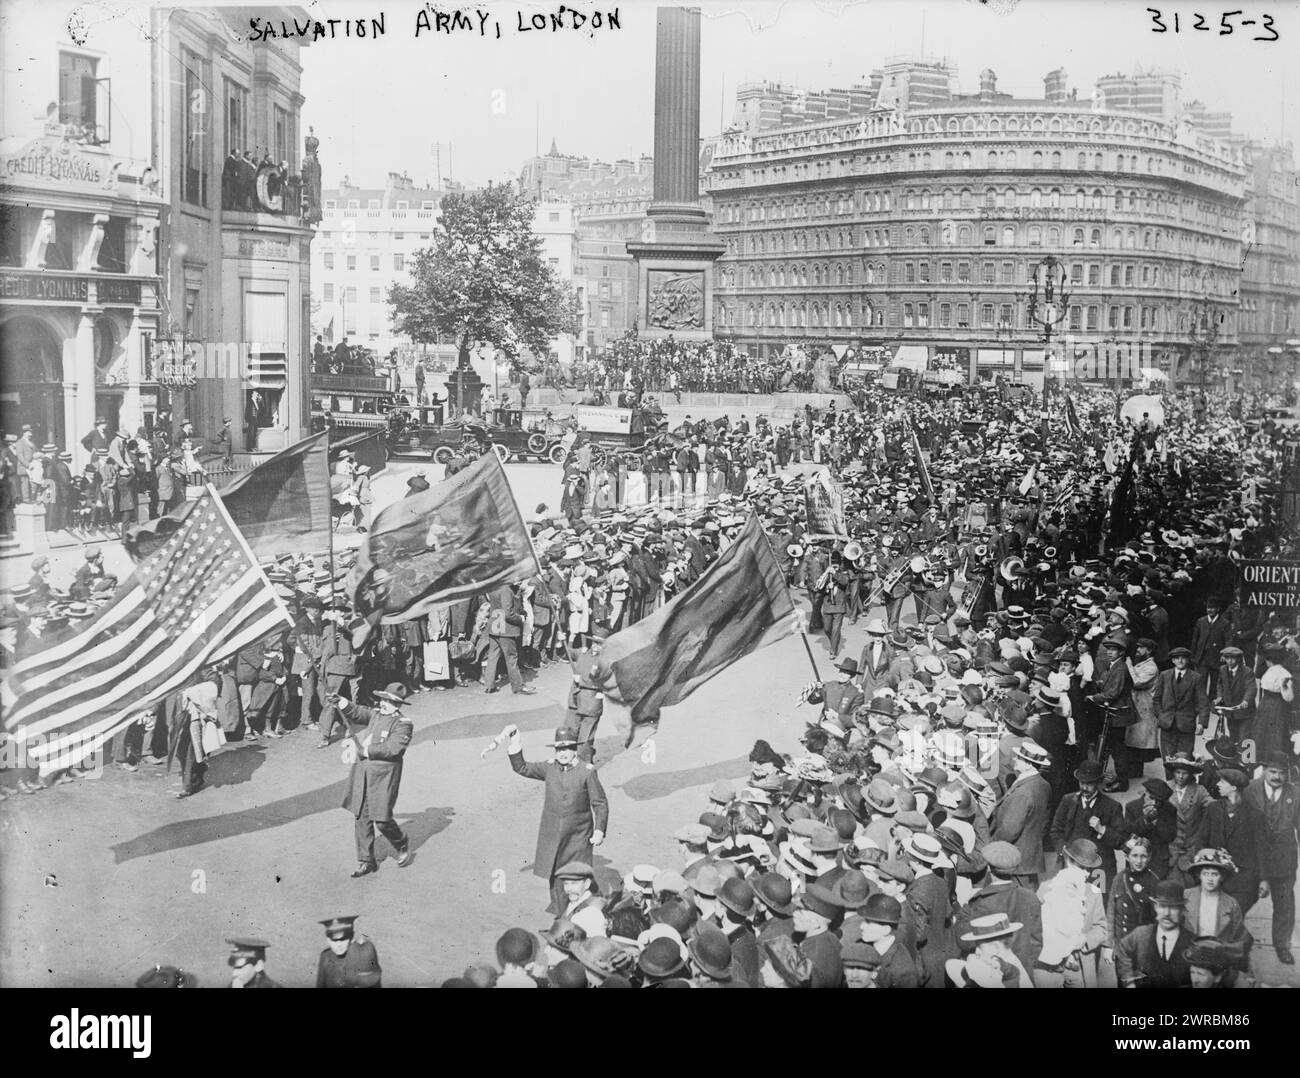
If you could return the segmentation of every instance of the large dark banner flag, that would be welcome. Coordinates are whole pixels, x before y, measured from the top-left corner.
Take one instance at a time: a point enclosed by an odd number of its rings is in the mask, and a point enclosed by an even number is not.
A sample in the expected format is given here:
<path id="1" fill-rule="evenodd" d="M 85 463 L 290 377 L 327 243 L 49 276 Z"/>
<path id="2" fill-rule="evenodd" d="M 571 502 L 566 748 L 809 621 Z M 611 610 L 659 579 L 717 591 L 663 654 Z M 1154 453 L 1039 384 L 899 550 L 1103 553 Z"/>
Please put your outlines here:
<path id="1" fill-rule="evenodd" d="M 844 517 L 844 498 L 840 485 L 832 480 L 826 472 L 820 472 L 810 479 L 805 488 L 807 532 L 809 538 L 824 538 L 847 539 L 848 535 Z"/>
<path id="2" fill-rule="evenodd" d="M 175 533 L 133 571 L 108 604 L 76 635 L 14 665 L 0 691 L 5 730 L 44 774 L 74 766 L 163 698 L 191 683 L 204 667 L 223 661 L 268 634 L 295 624 L 210 485 Z"/>
<path id="3" fill-rule="evenodd" d="M 322 552 L 329 548 L 332 528 L 327 432 L 322 432 L 281 451 L 231 482 L 218 493 L 235 525 L 244 536 L 255 557 L 265 561 L 284 551 Z M 140 526 L 128 534 L 125 546 L 136 562 L 148 557 L 179 529 L 196 503 L 189 503 L 162 517 Z"/>
<path id="4" fill-rule="evenodd" d="M 610 637 L 602 648 L 600 663 L 606 672 L 604 686 L 608 696 L 629 706 L 633 723 L 657 722 L 661 708 L 678 703 L 730 665 L 760 647 L 794 632 L 794 604 L 774 554 L 756 515 L 751 516 L 735 542 L 681 595 L 646 619 Z M 785 633 L 772 631 L 783 624 Z"/>
<path id="5" fill-rule="evenodd" d="M 429 489 L 389 505 L 374 520 L 359 551 L 347 584 L 357 613 L 370 625 L 404 622 L 425 615 L 437 605 L 477 595 L 506 583 L 524 580 L 541 573 L 532 542 L 497 454 L 488 453 L 468 468 Z"/>

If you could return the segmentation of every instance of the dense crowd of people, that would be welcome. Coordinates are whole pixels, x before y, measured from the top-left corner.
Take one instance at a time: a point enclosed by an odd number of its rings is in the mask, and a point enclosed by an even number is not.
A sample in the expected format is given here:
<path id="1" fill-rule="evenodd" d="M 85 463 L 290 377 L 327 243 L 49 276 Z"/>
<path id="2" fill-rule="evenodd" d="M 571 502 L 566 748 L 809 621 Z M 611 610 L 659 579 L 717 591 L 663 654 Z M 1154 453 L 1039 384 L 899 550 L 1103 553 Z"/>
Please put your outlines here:
<path id="1" fill-rule="evenodd" d="M 851 409 L 807 410 L 792 422 L 687 422 L 640 454 L 650 505 L 618 505 L 608 474 L 573 455 L 558 514 L 538 505 L 530 525 L 542 575 L 377 631 L 358 650 L 344 583 L 351 562 L 285 552 L 266 568 L 297 619 L 294 629 L 250 648 L 212 675 L 206 691 L 177 693 L 114 740 L 116 764 L 179 762 L 182 797 L 200 792 L 213 743 L 310 731 L 321 748 L 350 733 L 349 708 L 431 691 L 497 691 L 501 671 L 514 693 L 531 694 L 530 672 L 557 663 L 573 670 L 567 717 L 547 764 L 523 762 L 515 730 L 509 737 L 512 768 L 532 779 L 593 765 L 601 712 L 601 643 L 649 614 L 700 577 L 757 511 L 814 634 L 824 635 L 837 673 L 802 690 L 806 730 L 798 746 L 756 742 L 746 782 L 714 786 L 699 818 L 675 832 L 679 865 L 639 864 L 617 880 L 591 867 L 591 839 L 538 867 L 551 885 L 555 922 L 544 932 L 511 928 L 488 959 L 447 983 L 462 986 L 982 987 L 1248 985 L 1258 979 L 1244 916 L 1259 900 L 1272 902 L 1271 944 L 1280 963 L 1292 963 L 1300 724 L 1293 686 L 1300 656 L 1297 616 L 1237 604 L 1235 564 L 1243 558 L 1296 558 L 1298 534 L 1280 499 L 1297 450 L 1286 429 L 1254 419 L 1268 402 L 1165 399 L 1163 422 L 1121 420 L 1114 393 L 1073 390 L 1069 431 L 1058 400 L 1044 447 L 1036 409 L 991 392 L 935 401 L 870 391 Z M 112 591 L 90 557 L 75 583 L 86 597 L 61 596 L 41 565 L 0 614 L 0 661 L 60 638 Z M 805 481 L 789 464 L 826 463 L 842 497 L 842 527 L 808 519 Z M 240 971 L 265 978 L 266 943 L 235 942 Z M 701 503 L 673 504 L 687 472 L 711 475 Z M 845 627 L 867 619 L 861 654 L 843 654 Z M 40 781 L 28 772 L 14 776 L 24 792 L 75 779 L 75 770 Z M 411 477 L 409 493 L 429 488 L 425 476 Z"/>
<path id="2" fill-rule="evenodd" d="M 31 425 L 24 425 L 18 434 L 5 434 L 0 457 L 0 538 L 14 535 L 16 506 L 30 503 L 44 507 L 44 531 L 80 534 L 108 531 L 124 536 L 127 528 L 141 522 L 141 499 L 146 499 L 149 520 L 165 514 L 185 501 L 186 485 L 207 483 L 210 469 L 220 469 L 234 454 L 230 419 L 226 419 L 213 445 L 202 439 L 188 419 L 173 430 L 169 413 L 160 411 L 150 429 L 139 428 L 133 436 L 125 428 L 113 433 L 105 417 L 98 417 L 92 430 L 81 441 L 90 458 L 79 473 L 72 470 L 73 453 L 52 442 L 37 447 Z"/>
<path id="3" fill-rule="evenodd" d="M 610 400 L 621 394 L 658 393 L 679 395 L 689 392 L 768 394 L 778 392 L 824 392 L 837 385 L 839 365 L 829 351 L 790 349 L 778 360 L 759 359 L 727 341 L 689 342 L 673 338 L 647 339 L 630 332 L 610 345 L 603 353 L 573 363 L 566 373 L 557 362 L 543 370 L 540 385 L 577 389 Z"/>

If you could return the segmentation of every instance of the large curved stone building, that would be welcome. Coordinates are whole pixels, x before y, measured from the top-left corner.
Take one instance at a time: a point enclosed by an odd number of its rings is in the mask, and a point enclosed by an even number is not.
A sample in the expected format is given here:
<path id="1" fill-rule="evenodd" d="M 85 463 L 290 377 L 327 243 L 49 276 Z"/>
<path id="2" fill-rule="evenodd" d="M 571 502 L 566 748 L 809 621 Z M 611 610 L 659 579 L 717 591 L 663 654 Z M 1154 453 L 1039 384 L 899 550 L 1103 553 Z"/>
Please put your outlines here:
<path id="1" fill-rule="evenodd" d="M 1034 268 L 1051 254 L 1064 265 L 1069 299 L 1052 338 L 1069 340 L 1051 376 L 1108 376 L 1152 365 L 1194 384 L 1236 345 L 1244 235 L 1249 236 L 1249 159 L 1245 141 L 1198 124 L 1188 111 L 1169 119 L 1130 107 L 1110 107 L 1101 87 L 1089 101 L 1067 96 L 1060 71 L 1048 77 L 1048 100 L 1020 100 L 996 93 L 992 72 L 984 72 L 980 95 L 915 105 L 903 98 L 861 114 L 811 123 L 726 133 L 715 150 L 708 181 L 714 208 L 713 230 L 728 246 L 717 266 L 715 322 L 718 334 L 770 356 L 800 338 L 851 348 L 864 356 L 956 367 L 974 378 L 1007 377 L 1041 386 L 1044 375 L 1044 328 L 1029 316 Z"/>

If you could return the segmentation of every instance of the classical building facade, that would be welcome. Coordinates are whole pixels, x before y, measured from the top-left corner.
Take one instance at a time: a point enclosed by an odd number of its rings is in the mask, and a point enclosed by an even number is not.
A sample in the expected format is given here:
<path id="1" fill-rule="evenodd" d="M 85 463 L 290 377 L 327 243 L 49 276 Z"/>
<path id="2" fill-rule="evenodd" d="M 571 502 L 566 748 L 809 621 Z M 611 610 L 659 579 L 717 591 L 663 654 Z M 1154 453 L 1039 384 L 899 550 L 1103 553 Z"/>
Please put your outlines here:
<path id="1" fill-rule="evenodd" d="M 309 367 L 312 228 L 297 164 L 320 167 L 302 157 L 306 133 L 302 131 L 299 50 L 308 39 L 249 40 L 240 9 L 151 8 L 149 64 L 153 73 L 153 148 L 170 208 L 162 249 L 167 339 L 162 343 L 175 413 L 192 419 L 201 435 L 213 436 L 230 417 L 238 445 L 249 451 L 272 452 L 305 436 L 310 430 Z M 258 15 L 303 19 L 305 10 L 261 8 Z"/>
<path id="2" fill-rule="evenodd" d="M 0 148 L 0 425 L 10 435 L 30 424 L 37 446 L 50 443 L 73 452 L 77 468 L 89 458 L 79 443 L 101 415 L 116 429 L 146 427 L 158 407 L 160 390 L 151 370 L 152 345 L 165 318 L 158 260 L 159 227 L 165 208 L 156 168 L 150 166 L 149 67 L 130 62 L 136 38 L 128 26 L 109 23 L 91 40 L 80 44 L 67 35 L 66 12 L 24 3 L 7 12 L 24 33 L 3 35 L 2 60 L 6 71 L 22 70 L 22 78 L 6 81 Z"/>
<path id="3" fill-rule="evenodd" d="M 1275 148 L 1250 142 L 1245 148 L 1251 167 L 1250 197 L 1247 202 L 1241 288 L 1240 349 L 1234 369 L 1239 384 L 1248 387 L 1275 388 L 1300 379 L 1300 180 L 1290 145 Z"/>
<path id="4" fill-rule="evenodd" d="M 1174 119 L 1110 108 L 1101 93 L 1083 102 L 1067 91 L 1061 70 L 1047 76 L 1043 100 L 1016 100 L 997 93 L 994 73 L 985 71 L 979 94 L 921 107 L 878 107 L 867 116 L 725 135 L 713 155 L 709 181 L 714 206 L 713 229 L 729 246 L 718 267 L 715 319 L 718 334 L 770 356 L 803 339 L 931 365 L 959 366 L 972 378 L 1002 375 L 1040 385 L 1046 369 L 1043 328 L 1031 315 L 1034 268 L 1049 254 L 1064 264 L 1069 301 L 1053 330 L 1054 339 L 1118 357 L 1118 367 L 1161 366 L 1175 378 L 1199 380 L 1199 362 L 1213 363 L 1237 344 L 1243 240 L 1253 176 L 1241 143 L 1208 136 L 1186 114 Z M 1210 347 L 1195 327 L 1199 319 L 1218 327 Z"/>
<path id="5" fill-rule="evenodd" d="M 395 348 L 403 359 L 413 363 L 417 347 L 394 331 L 386 293 L 393 284 L 409 285 L 416 252 L 432 244 L 442 192 L 435 188 L 416 186 L 408 176 L 390 172 L 384 188 L 364 188 L 351 185 L 346 176 L 340 185 L 324 191 L 324 217 L 313 253 L 313 280 L 317 287 L 313 330 L 331 346 L 345 339 L 376 351 L 382 358 Z"/>

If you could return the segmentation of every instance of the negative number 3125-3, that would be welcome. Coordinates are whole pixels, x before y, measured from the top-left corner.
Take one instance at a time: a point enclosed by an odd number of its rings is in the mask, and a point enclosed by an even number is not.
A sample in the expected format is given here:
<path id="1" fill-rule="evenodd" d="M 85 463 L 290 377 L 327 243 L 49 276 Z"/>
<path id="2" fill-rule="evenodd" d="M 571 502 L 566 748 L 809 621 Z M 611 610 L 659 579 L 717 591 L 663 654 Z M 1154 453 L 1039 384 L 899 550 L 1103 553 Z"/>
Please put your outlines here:
<path id="1" fill-rule="evenodd" d="M 1246 12 L 1237 10 L 1223 12 L 1217 25 L 1208 20 L 1214 17 L 1192 12 L 1190 25 L 1185 24 L 1176 11 L 1167 16 L 1160 9 L 1146 8 L 1152 18 L 1151 31 L 1156 33 L 1192 31 L 1217 32 L 1219 36 L 1229 35 L 1238 30 L 1245 31 L 1252 26 L 1260 32 L 1250 40 L 1267 42 L 1280 40 L 1272 16 L 1267 13 L 1252 19 L 1239 18 Z M 1172 17 L 1172 25 L 1165 20 Z"/>

